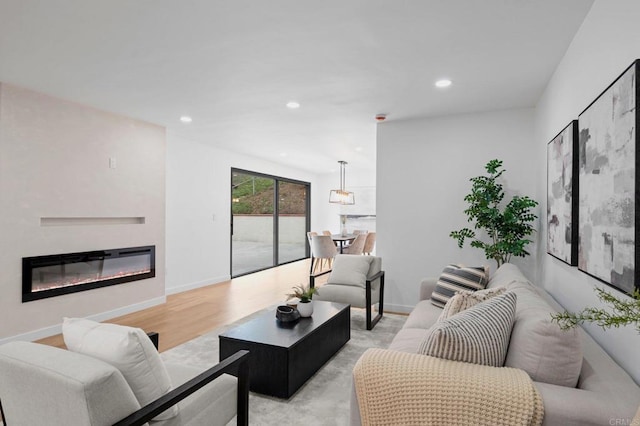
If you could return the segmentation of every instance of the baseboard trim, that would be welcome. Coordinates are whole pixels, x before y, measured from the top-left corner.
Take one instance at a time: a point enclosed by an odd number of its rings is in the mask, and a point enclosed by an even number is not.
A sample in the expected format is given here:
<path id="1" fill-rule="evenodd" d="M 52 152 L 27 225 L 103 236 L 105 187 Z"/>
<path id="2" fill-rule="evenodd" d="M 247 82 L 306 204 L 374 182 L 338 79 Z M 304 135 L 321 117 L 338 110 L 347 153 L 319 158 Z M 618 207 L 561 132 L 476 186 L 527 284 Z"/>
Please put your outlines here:
<path id="1" fill-rule="evenodd" d="M 388 312 L 393 312 L 398 313 L 407 314 L 411 312 L 415 306 L 399 305 L 393 304 L 389 304 L 385 302 L 384 306 L 385 312 L 390 311 Z"/>
<path id="2" fill-rule="evenodd" d="M 148 308 L 165 303 L 166 301 L 166 296 L 161 296 L 149 300 L 93 315 L 87 316 L 86 318 L 99 322 L 142 310 Z M 12 341 L 34 341 L 62 333 L 62 323 L 25 333 L 0 339 L 0 345 Z"/>
<path id="3" fill-rule="evenodd" d="M 180 293 L 191 290 L 211 285 L 219 284 L 226 281 L 230 280 L 230 275 L 221 276 L 199 281 L 178 286 L 174 287 L 167 287 L 165 290 L 166 294 L 169 295 Z"/>

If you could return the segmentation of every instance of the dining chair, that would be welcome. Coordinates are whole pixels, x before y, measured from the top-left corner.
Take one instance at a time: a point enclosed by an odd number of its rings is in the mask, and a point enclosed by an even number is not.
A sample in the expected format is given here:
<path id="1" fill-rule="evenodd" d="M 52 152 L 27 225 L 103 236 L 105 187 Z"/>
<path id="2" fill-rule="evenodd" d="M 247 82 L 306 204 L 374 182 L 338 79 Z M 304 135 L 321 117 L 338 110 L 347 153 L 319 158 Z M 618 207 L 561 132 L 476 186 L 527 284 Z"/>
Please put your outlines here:
<path id="1" fill-rule="evenodd" d="M 313 268 L 314 258 L 312 242 L 312 237 L 319 235 L 316 233 L 318 232 L 307 232 L 308 243 L 310 248 L 311 265 L 310 269 L 310 273 L 311 273 Z"/>
<path id="2" fill-rule="evenodd" d="M 332 235 L 331 231 L 327 230 L 324 230 L 322 233 L 322 235 L 326 236 L 330 236 Z"/>
<path id="3" fill-rule="evenodd" d="M 375 246 L 376 238 L 376 232 L 368 232 L 367 236 L 363 250 L 363 254 L 367 255 L 371 255 L 372 252 Z"/>
<path id="4" fill-rule="evenodd" d="M 312 258 L 311 271 L 315 271 L 318 266 L 318 260 L 320 260 L 320 267 L 322 270 L 322 265 L 326 259 L 329 268 L 330 268 L 334 257 L 337 253 L 337 249 L 333 241 L 331 236 L 320 235 L 312 236 L 312 251 L 315 258 Z"/>
<path id="5" fill-rule="evenodd" d="M 344 254 L 359 255 L 363 254 L 365 243 L 367 238 L 367 234 L 357 234 L 353 242 L 348 246 L 344 248 L 342 253 Z"/>

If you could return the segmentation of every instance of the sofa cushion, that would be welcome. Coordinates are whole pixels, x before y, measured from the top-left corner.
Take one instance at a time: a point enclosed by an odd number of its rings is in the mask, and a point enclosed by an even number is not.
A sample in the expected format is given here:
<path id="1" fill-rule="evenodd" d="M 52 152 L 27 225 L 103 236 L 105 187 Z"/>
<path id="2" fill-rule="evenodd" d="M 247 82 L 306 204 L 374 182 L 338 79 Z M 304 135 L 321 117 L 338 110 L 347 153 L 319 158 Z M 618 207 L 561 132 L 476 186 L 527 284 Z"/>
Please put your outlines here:
<path id="1" fill-rule="evenodd" d="M 63 322 L 63 337 L 66 345 L 69 350 L 80 353 L 99 359 L 112 365 L 120 371 L 131 388 L 142 407 L 146 405 L 170 391 L 172 386 L 168 373 L 157 351 L 148 337 L 142 329 L 111 324 L 104 324 L 85 319 L 75 318 L 65 318 Z M 173 406 L 153 419 L 161 420 L 170 418 L 178 415 L 178 406 Z"/>
<path id="2" fill-rule="evenodd" d="M 502 294 L 506 291 L 506 287 L 494 287 L 496 288 L 480 290 L 474 292 L 466 291 L 459 291 L 452 297 L 449 300 L 443 309 L 437 321 L 442 321 L 456 314 L 472 307 L 495 296 Z"/>
<path id="3" fill-rule="evenodd" d="M 509 291 L 517 294 L 518 300 L 514 324 L 505 365 L 525 370 L 534 381 L 548 383 L 562 386 L 575 387 L 579 378 L 583 360 L 582 343 L 578 329 L 562 330 L 557 323 L 551 321 L 551 315 L 555 311 L 538 293 L 533 285 L 521 282 L 513 282 L 508 287 Z"/>
<path id="4" fill-rule="evenodd" d="M 528 283 L 530 284 L 530 281 L 525 277 L 517 266 L 509 263 L 504 263 L 506 264 L 501 265 L 490 278 L 488 283 L 486 287 L 491 288 L 502 286 L 507 286 L 510 284 L 515 282 Z"/>
<path id="5" fill-rule="evenodd" d="M 396 334 L 388 349 L 403 352 L 413 353 L 417 354 L 420 346 L 424 342 L 431 332 L 432 328 L 410 328 L 404 327 Z"/>
<path id="6" fill-rule="evenodd" d="M 334 260 L 331 273 L 327 282 L 329 284 L 335 284 L 355 286 L 364 288 L 366 285 L 367 276 L 370 267 L 373 260 L 372 256 L 338 255 L 337 255 Z"/>
<path id="7" fill-rule="evenodd" d="M 424 329 L 432 327 L 436 322 L 443 309 L 431 304 L 430 300 L 422 300 L 416 305 L 409 315 L 403 327 L 406 328 L 424 328 Z"/>
<path id="8" fill-rule="evenodd" d="M 174 426 L 186 424 L 191 425 L 226 425 L 236 416 L 237 398 L 237 379 L 229 374 L 223 374 L 193 394 L 179 402 L 180 411 L 177 417 L 164 421 L 154 421 L 148 426 Z M 175 387 L 180 386 L 203 372 L 201 368 L 166 362 L 166 369 Z"/>
<path id="9" fill-rule="evenodd" d="M 428 337 L 419 348 L 419 353 L 446 359 L 498 367 L 503 365 L 508 346 L 515 313 L 517 295 L 511 291 L 490 299 L 434 325 Z"/>
<path id="10" fill-rule="evenodd" d="M 484 266 L 476 267 L 467 267 L 451 264 L 444 269 L 438 280 L 436 287 L 431 296 L 431 301 L 435 306 L 444 307 L 448 300 L 454 295 L 456 291 L 465 290 L 474 291 L 482 289 L 486 287 L 488 281 L 484 271 Z"/>

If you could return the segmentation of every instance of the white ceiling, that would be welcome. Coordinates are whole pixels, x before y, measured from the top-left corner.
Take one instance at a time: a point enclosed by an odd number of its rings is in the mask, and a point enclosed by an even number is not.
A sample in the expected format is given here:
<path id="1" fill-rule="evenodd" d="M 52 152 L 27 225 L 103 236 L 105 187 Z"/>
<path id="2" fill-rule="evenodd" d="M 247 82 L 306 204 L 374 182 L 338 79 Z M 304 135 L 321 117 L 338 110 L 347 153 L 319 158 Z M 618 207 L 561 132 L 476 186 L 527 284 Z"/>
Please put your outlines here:
<path id="1" fill-rule="evenodd" d="M 375 113 L 387 113 L 389 120 L 534 106 L 594 0 L 322 0 L 0 0 L 0 80 L 166 126 L 171 134 L 321 173 L 337 168 L 336 160 L 349 160 L 349 167 L 367 168 L 375 162 Z M 432 84 L 443 76 L 454 80 L 451 87 L 442 91 Z M 284 105 L 292 99 L 301 103 L 301 109 L 289 110 Z M 189 126 L 179 122 L 181 114 L 194 117 Z"/>

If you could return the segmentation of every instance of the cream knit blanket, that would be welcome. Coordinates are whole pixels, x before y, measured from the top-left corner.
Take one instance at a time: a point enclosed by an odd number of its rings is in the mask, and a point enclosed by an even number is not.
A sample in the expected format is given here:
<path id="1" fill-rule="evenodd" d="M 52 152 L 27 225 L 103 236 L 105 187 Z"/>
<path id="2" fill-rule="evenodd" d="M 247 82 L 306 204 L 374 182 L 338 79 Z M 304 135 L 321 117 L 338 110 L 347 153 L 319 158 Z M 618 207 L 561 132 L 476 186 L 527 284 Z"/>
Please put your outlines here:
<path id="1" fill-rule="evenodd" d="M 507 426 L 522 425 L 541 425 L 544 414 L 542 399 L 528 375 L 522 370 L 505 367 L 493 367 L 445 360 L 429 356 L 379 349 L 368 349 L 354 367 L 354 380 L 363 425 L 503 425 Z"/>

